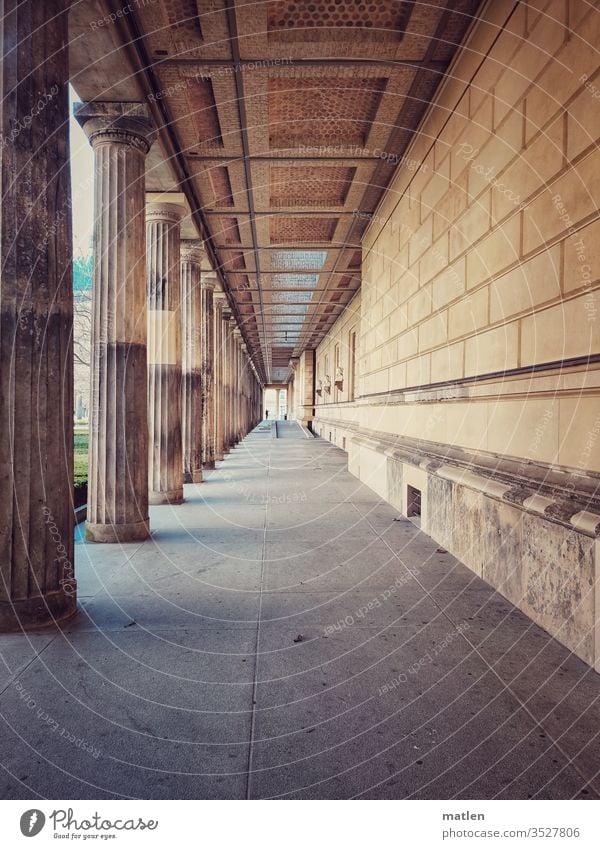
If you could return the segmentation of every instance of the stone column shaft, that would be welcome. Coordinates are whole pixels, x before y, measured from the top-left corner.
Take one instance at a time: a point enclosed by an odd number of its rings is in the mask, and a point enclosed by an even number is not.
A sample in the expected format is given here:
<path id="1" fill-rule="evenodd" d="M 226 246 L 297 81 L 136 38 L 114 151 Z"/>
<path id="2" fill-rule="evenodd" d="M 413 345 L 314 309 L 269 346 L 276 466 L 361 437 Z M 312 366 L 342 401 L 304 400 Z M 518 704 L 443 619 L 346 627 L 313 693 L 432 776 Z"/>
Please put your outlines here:
<path id="1" fill-rule="evenodd" d="M 243 342 L 241 346 L 242 356 L 242 387 L 243 395 L 242 418 L 242 433 L 244 437 L 249 432 L 249 372 L 247 360 L 247 346 Z"/>
<path id="2" fill-rule="evenodd" d="M 232 421 L 232 444 L 236 446 L 239 441 L 238 422 L 238 393 L 239 389 L 238 380 L 238 350 L 237 335 L 239 332 L 234 318 L 230 319 L 231 332 L 230 336 L 232 369 L 231 370 L 231 391 Z"/>
<path id="3" fill-rule="evenodd" d="M 236 326 L 232 330 L 231 344 L 232 354 L 232 441 L 235 446 L 238 441 L 237 421 L 238 411 L 238 392 L 237 371 L 238 367 L 237 358 L 237 341 L 235 334 Z"/>
<path id="4" fill-rule="evenodd" d="M 227 323 L 227 338 L 226 342 L 227 348 L 227 424 L 228 444 L 230 450 L 233 446 L 233 388 L 232 341 L 232 323 L 230 318 Z"/>
<path id="5" fill-rule="evenodd" d="M 233 387 L 232 382 L 233 378 L 232 353 L 232 333 L 234 322 L 230 314 L 225 312 L 224 333 L 225 373 L 225 417 L 226 449 L 229 452 L 233 446 Z"/>
<path id="6" fill-rule="evenodd" d="M 263 389 L 257 377 L 256 382 L 256 412 L 255 416 L 257 425 L 262 419 Z"/>
<path id="7" fill-rule="evenodd" d="M 147 109 L 144 105 L 94 102 L 77 107 L 76 117 L 86 133 L 94 150 L 95 182 L 94 274 L 93 279 L 88 504 L 87 509 L 86 537 L 97 542 L 127 542 L 146 538 L 149 533 L 147 487 L 146 340 L 146 306 L 144 264 L 145 248 L 145 158 L 155 137 Z"/>
<path id="8" fill-rule="evenodd" d="M 228 311 L 226 305 L 224 304 L 221 311 L 221 343 L 222 351 L 221 355 L 222 367 L 222 420 L 223 450 L 224 456 L 230 451 L 229 436 L 228 380 Z"/>
<path id="9" fill-rule="evenodd" d="M 0 630 L 18 630 L 69 616 L 76 609 L 76 584 L 73 572 L 73 354 L 71 338 L 73 325 L 70 181 L 68 162 L 68 48 L 67 3 L 60 0 L 5 0 L 0 5 L 3 22 L 0 31 L 0 178 L 2 187 L 0 233 Z"/>
<path id="10" fill-rule="evenodd" d="M 213 384 L 214 376 L 213 372 L 214 362 L 214 317 L 213 294 L 215 286 L 215 278 L 207 272 L 203 272 L 201 280 L 202 310 L 202 352 L 201 359 L 203 418 L 203 467 L 210 469 L 215 467 L 214 440 L 214 401 Z"/>
<path id="11" fill-rule="evenodd" d="M 223 323 L 222 314 L 224 297 L 221 292 L 220 296 L 215 302 L 215 315 L 214 326 L 215 330 L 214 345 L 215 356 L 214 361 L 214 378 L 213 382 L 214 400 L 214 423 L 215 445 L 215 460 L 224 460 L 224 433 L 223 410 L 224 395 L 223 386 Z"/>
<path id="12" fill-rule="evenodd" d="M 202 322 L 201 265 L 204 255 L 200 241 L 181 241 L 181 301 L 182 323 L 182 442 L 184 481 L 188 483 L 198 483 L 202 481 L 202 391 L 201 360 L 202 348 L 201 336 Z"/>
<path id="13" fill-rule="evenodd" d="M 148 410 L 149 432 L 149 500 L 151 504 L 180 504 L 183 499 L 183 470 L 181 413 L 182 383 L 181 313 L 180 308 L 180 222 L 184 209 L 178 204 L 154 202 L 147 205 L 147 273 L 148 295 Z"/>
<path id="14" fill-rule="evenodd" d="M 239 345 L 240 351 L 240 432 L 240 438 L 244 437 L 246 433 L 245 420 L 246 392 L 246 379 L 244 366 L 245 362 L 244 349 L 244 345 L 241 341 Z"/>
<path id="15" fill-rule="evenodd" d="M 296 365 L 295 369 L 294 382 L 295 396 L 297 407 L 297 411 L 296 416 L 305 427 L 310 427 L 313 419 L 313 411 L 315 402 L 314 389 L 314 375 L 315 353 L 314 349 L 308 349 L 303 352 Z"/>
<path id="16" fill-rule="evenodd" d="M 241 354 L 240 339 L 238 335 L 236 339 L 236 411 L 237 415 L 236 426 L 236 435 L 238 443 L 241 439 L 241 428 L 243 393 L 241 381 Z"/>

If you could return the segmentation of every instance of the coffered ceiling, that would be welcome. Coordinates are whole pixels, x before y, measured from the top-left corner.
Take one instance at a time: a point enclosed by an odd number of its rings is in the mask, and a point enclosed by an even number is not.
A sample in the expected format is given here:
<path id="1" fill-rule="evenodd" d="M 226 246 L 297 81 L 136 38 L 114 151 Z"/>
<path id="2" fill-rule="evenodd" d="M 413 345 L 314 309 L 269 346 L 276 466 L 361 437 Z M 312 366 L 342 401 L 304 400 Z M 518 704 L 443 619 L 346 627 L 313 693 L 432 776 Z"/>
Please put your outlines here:
<path id="1" fill-rule="evenodd" d="M 132 84 L 142 89 L 160 124 L 161 155 L 149 164 L 148 182 L 152 188 L 169 188 L 168 168 L 175 190 L 185 190 L 194 214 L 194 221 L 217 268 L 257 368 L 265 382 L 283 382 L 288 375 L 290 358 L 319 343 L 360 285 L 361 236 L 480 5 L 480 0 L 379 0 L 370 3 L 353 0 L 269 0 L 260 3 L 231 0 L 135 0 L 129 14 L 116 17 L 109 30 L 94 28 L 95 46 L 86 27 L 86 14 L 116 14 L 117 2 L 81 3 L 72 25 L 79 42 L 72 49 L 75 87 L 83 97 L 133 98 Z M 94 80 L 101 79 L 105 93 L 94 94 Z"/>

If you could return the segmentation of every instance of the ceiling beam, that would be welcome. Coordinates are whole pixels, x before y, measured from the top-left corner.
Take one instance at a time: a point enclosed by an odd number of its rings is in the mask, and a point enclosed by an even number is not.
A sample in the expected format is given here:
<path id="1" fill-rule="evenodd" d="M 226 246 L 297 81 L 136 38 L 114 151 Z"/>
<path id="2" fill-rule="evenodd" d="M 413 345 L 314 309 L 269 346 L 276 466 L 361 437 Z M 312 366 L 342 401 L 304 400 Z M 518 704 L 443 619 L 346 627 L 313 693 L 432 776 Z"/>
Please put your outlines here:
<path id="1" fill-rule="evenodd" d="M 238 50 L 232 47 L 232 58 L 201 58 L 193 56 L 185 56 L 183 52 L 173 56 L 153 56 L 152 60 L 156 66 L 167 65 L 183 66 L 190 65 L 202 67 L 227 68 L 233 76 L 237 69 L 242 70 L 250 66 L 250 70 L 255 71 L 262 68 L 278 70 L 284 68 L 325 66 L 342 67 L 354 67 L 383 66 L 387 68 L 394 67 L 408 67 L 420 70 L 430 70 L 442 74 L 449 63 L 443 60 L 426 60 L 402 59 L 394 57 L 345 57 L 341 56 L 336 58 L 324 57 L 320 58 L 312 57 L 250 58 L 240 59 Z M 226 9 L 229 14 L 229 1 Z"/>
<path id="2" fill-rule="evenodd" d="M 237 104 L 240 122 L 240 128 L 244 160 L 244 168 L 248 201 L 250 212 L 250 223 L 254 245 L 252 249 L 254 254 L 256 274 L 258 279 L 259 297 L 262 307 L 262 296 L 260 292 L 260 261 L 254 209 L 255 207 L 250 163 L 247 158 L 249 154 L 248 128 L 243 77 L 241 71 L 239 45 L 239 39 L 235 7 L 235 0 L 226 0 L 226 13 L 229 32 L 232 57 L 234 63 L 233 70 L 236 88 Z M 270 379 L 270 371 L 268 363 L 264 377 L 267 383 Z"/>
<path id="3" fill-rule="evenodd" d="M 219 278 L 233 312 L 237 315 L 237 307 L 233 298 L 228 291 L 227 281 L 218 259 L 212 235 L 202 211 L 202 205 L 194 187 L 180 143 L 175 130 L 175 125 L 164 100 L 159 95 L 163 88 L 154 71 L 153 62 L 146 48 L 135 10 L 130 8 L 128 15 L 123 15 L 118 0 L 100 0 L 100 5 L 115 24 L 118 39 L 132 69 L 142 102 L 147 103 L 159 132 L 159 142 L 173 170 L 175 178 L 185 194 L 212 266 Z"/>
<path id="4" fill-rule="evenodd" d="M 357 249 L 362 247 L 360 242 L 355 244 L 351 244 L 345 243 L 341 246 L 328 243 L 305 242 L 299 243 L 300 242 L 293 243 L 286 242 L 268 245 L 258 245 L 260 251 L 268 250 L 279 251 L 297 251 L 305 252 L 340 251 L 348 249 Z M 254 252 L 254 245 L 216 245 L 218 251 L 243 251 Z M 235 269 L 236 272 L 243 273 L 243 270 Z M 283 272 L 275 271 L 274 273 L 287 273 Z M 316 269 L 313 273 L 319 273 Z"/>
<path id="5" fill-rule="evenodd" d="M 376 162 L 381 160 L 382 156 L 370 155 L 354 155 L 348 154 L 308 156 L 285 152 L 285 155 L 266 155 L 257 154 L 246 157 L 250 162 L 284 163 L 289 161 L 298 162 L 350 162 L 359 164 L 363 162 Z M 186 156 L 191 162 L 198 161 L 207 162 L 211 161 L 226 162 L 233 164 L 244 161 L 243 154 L 234 155 L 202 154 L 203 153 L 186 152 Z"/>
<path id="6" fill-rule="evenodd" d="M 357 216 L 356 211 L 348 210 L 341 206 L 337 208 L 321 208 L 307 209 L 305 206 L 300 208 L 272 209 L 264 210 L 256 209 L 255 214 L 261 219 L 265 219 L 271 217 L 315 217 L 319 218 L 334 217 Z M 230 207 L 223 210 L 207 209 L 204 210 L 204 216 L 217 217 L 243 215 L 250 215 L 249 210 L 240 210 Z M 360 215 L 369 215 L 373 212 L 361 212 Z"/>
<path id="7" fill-rule="evenodd" d="M 266 277 L 274 275 L 286 274 L 309 275 L 319 276 L 320 275 L 334 275 L 345 276 L 349 274 L 352 276 L 352 271 L 316 271 L 304 268 L 288 269 L 284 271 L 262 271 L 262 276 Z M 236 275 L 245 276 L 251 275 L 255 272 L 248 270 L 242 271 L 229 271 L 230 276 L 235 277 Z M 284 288 L 277 287 L 271 291 L 285 291 Z M 269 291 L 269 288 L 263 287 L 263 291 Z M 293 292 L 299 287 L 293 287 Z M 302 287 L 307 289 L 310 287 Z M 246 290 L 249 291 L 248 287 Z"/>

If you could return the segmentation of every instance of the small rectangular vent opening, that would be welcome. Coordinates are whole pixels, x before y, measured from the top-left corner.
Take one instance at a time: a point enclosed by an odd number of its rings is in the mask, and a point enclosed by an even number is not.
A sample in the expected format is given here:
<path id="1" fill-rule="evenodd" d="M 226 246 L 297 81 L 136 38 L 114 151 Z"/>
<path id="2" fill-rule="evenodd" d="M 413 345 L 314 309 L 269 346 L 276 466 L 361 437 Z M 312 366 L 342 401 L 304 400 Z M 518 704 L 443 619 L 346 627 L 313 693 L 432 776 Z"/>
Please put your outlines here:
<path id="1" fill-rule="evenodd" d="M 421 517 L 421 490 L 420 490 L 407 484 L 407 517 Z"/>

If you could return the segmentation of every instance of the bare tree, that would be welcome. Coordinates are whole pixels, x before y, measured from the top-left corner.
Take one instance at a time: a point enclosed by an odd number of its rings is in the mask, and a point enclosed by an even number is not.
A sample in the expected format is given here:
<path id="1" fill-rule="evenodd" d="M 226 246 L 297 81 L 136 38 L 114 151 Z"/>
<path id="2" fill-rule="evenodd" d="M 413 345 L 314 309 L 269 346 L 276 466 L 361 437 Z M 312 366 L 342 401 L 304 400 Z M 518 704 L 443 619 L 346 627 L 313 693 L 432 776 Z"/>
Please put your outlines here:
<path id="1" fill-rule="evenodd" d="M 80 290 L 74 293 L 74 355 L 75 363 L 90 367 L 91 328 L 92 318 L 92 295 L 91 288 Z"/>
<path id="2" fill-rule="evenodd" d="M 91 359 L 92 303 L 92 257 L 77 256 L 73 263 L 74 281 L 73 352 L 74 356 L 74 385 L 76 406 L 81 399 L 82 406 L 89 409 L 90 369 Z"/>

